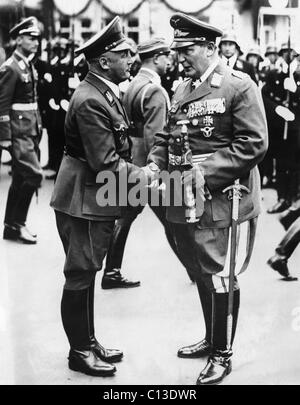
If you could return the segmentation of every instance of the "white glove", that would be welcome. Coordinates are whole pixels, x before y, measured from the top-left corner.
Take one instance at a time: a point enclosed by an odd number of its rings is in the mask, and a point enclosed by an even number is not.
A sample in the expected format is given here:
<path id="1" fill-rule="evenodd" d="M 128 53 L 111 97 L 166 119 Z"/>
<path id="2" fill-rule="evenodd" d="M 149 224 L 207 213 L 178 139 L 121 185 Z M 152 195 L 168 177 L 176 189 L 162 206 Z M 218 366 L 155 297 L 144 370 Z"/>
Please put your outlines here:
<path id="1" fill-rule="evenodd" d="M 62 109 L 65 111 L 67 111 L 69 106 L 69 102 L 65 99 L 64 99 L 62 100 L 61 100 L 60 104 Z"/>
<path id="2" fill-rule="evenodd" d="M 286 121 L 294 121 L 295 119 L 295 114 L 291 112 L 288 108 L 281 106 L 277 106 L 275 110 L 276 113 Z"/>
<path id="3" fill-rule="evenodd" d="M 56 104 L 54 99 L 52 97 L 49 101 L 49 105 L 53 110 L 58 111 L 60 109 L 59 105 Z"/>
<path id="4" fill-rule="evenodd" d="M 78 74 L 75 73 L 74 77 L 70 77 L 68 80 L 68 85 L 70 89 L 76 89 L 80 83 L 80 80 Z"/>
<path id="5" fill-rule="evenodd" d="M 52 81 L 52 75 L 49 73 L 45 73 L 44 75 L 44 79 L 49 83 L 53 82 Z"/>
<path id="6" fill-rule="evenodd" d="M 297 86 L 295 82 L 292 78 L 286 78 L 284 81 L 284 89 L 289 91 L 293 93 L 295 93 L 297 89 Z"/>
<path id="7" fill-rule="evenodd" d="M 5 141 L 0 141 L 0 149 L 4 149 L 8 150 L 11 147 L 12 143 L 10 140 L 3 140 Z"/>

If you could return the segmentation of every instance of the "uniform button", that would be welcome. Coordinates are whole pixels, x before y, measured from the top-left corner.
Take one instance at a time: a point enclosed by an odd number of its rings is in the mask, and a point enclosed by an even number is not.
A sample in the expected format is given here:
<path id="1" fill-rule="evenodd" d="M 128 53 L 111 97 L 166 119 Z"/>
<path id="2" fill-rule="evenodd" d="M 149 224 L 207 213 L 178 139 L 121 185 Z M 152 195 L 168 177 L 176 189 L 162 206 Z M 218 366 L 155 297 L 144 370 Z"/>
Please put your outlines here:
<path id="1" fill-rule="evenodd" d="M 184 140 L 187 141 L 189 140 L 187 139 L 189 139 L 187 135 L 185 137 L 184 135 Z"/>
<path id="2" fill-rule="evenodd" d="M 19 115 L 19 119 L 22 119 L 24 117 L 21 115 Z"/>
<path id="3" fill-rule="evenodd" d="M 186 113 L 187 113 L 187 109 L 183 109 L 183 112 Z"/>
<path id="4" fill-rule="evenodd" d="M 195 126 L 197 126 L 199 124 L 199 120 L 197 119 L 193 119 L 192 121 L 192 125 Z"/>

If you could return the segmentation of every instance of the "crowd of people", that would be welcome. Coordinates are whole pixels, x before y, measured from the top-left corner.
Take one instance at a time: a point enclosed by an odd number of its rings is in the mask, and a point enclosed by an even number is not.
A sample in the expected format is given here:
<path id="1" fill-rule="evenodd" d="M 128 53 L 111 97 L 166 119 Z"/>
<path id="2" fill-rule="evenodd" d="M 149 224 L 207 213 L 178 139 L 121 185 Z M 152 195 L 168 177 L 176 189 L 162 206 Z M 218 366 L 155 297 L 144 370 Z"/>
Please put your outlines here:
<path id="1" fill-rule="evenodd" d="M 160 173 L 165 170 L 171 173 L 178 171 L 184 176 L 174 188 L 187 190 L 189 181 L 194 193 L 200 195 L 202 203 L 194 209 L 194 205 L 178 206 L 149 205 L 163 226 L 170 246 L 198 288 L 206 329 L 205 338 L 199 342 L 179 349 L 178 356 L 188 358 L 208 357 L 207 365 L 198 376 L 197 385 L 218 384 L 231 372 L 232 347 L 239 313 L 240 293 L 237 275 L 232 268 L 235 258 L 230 257 L 230 272 L 227 265 L 229 246 L 240 244 L 238 235 L 242 235 L 248 243 L 241 272 L 246 269 L 252 252 L 260 206 L 260 187 L 273 187 L 279 196 L 276 205 L 268 209 L 268 214 L 281 213 L 280 221 L 288 231 L 268 263 L 287 280 L 292 280 L 286 263 L 299 242 L 300 234 L 299 154 L 300 150 L 300 74 L 299 55 L 291 44 L 268 47 L 263 57 L 255 46 L 242 58 L 243 52 L 234 32 L 223 33 L 220 29 L 178 12 L 169 20 L 175 34 L 172 47 L 162 38 L 153 38 L 137 45 L 123 35 L 118 17 L 83 45 L 63 38 L 57 38 L 48 45 L 47 61 L 38 55 L 41 34 L 36 19 L 30 16 L 9 31 L 15 47 L 0 69 L 0 149 L 7 149 L 12 155 L 12 181 L 8 194 L 4 223 L 3 239 L 36 245 L 37 237 L 25 224 L 32 196 L 41 186 L 43 174 L 39 158 L 39 145 L 43 128 L 47 130 L 49 146 L 49 158 L 46 168 L 54 172 L 47 178 L 56 180 L 50 204 L 55 211 L 57 228 L 66 256 L 64 267 L 65 282 L 61 304 L 62 323 L 70 344 L 69 369 L 96 376 L 114 375 L 116 368 L 112 363 L 120 361 L 124 355 L 120 350 L 104 348 L 95 337 L 94 318 L 94 287 L 96 274 L 106 257 L 102 289 L 139 287 L 140 282 L 126 279 L 121 274 L 122 261 L 128 233 L 134 220 L 143 211 L 144 205 L 122 207 L 102 205 L 96 197 L 99 185 L 96 181 L 97 173 L 106 170 L 118 175 L 124 170 L 142 179 L 149 189 L 156 187 L 161 202 L 164 193 L 158 182 Z M 240 205 L 237 218 L 231 215 L 231 198 Z"/>

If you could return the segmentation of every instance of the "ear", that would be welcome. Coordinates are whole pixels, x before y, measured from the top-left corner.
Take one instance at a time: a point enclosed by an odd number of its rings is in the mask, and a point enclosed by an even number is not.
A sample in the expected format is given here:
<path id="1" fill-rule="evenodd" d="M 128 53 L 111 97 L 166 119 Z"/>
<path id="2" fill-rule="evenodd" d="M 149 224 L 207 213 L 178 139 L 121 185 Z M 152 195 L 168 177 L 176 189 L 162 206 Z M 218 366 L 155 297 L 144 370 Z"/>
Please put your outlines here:
<path id="1" fill-rule="evenodd" d="M 101 69 L 105 70 L 109 70 L 110 66 L 109 67 L 109 62 L 107 57 L 101 56 L 98 61 L 99 61 L 99 66 L 100 64 Z"/>
<path id="2" fill-rule="evenodd" d="M 16 44 L 17 46 L 21 44 L 22 42 L 23 37 L 22 36 L 18 36 L 16 39 Z"/>
<path id="3" fill-rule="evenodd" d="M 154 64 L 158 64 L 158 59 L 159 55 L 155 54 L 157 55 L 154 55 L 152 59 Z"/>
<path id="4" fill-rule="evenodd" d="M 214 53 L 216 49 L 216 45 L 213 42 L 209 42 L 207 45 L 207 54 L 208 56 L 212 56 Z"/>

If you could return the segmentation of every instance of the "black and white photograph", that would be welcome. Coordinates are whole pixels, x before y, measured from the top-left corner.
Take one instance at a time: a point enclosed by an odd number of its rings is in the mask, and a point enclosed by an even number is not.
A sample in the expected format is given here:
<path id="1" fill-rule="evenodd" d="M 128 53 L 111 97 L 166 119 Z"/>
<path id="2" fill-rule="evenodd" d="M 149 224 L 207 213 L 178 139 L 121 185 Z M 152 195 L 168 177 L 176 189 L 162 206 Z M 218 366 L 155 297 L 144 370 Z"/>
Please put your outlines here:
<path id="1" fill-rule="evenodd" d="M 202 386 L 300 386 L 300 97 L 300 0 L 0 0 L 0 386 L 59 386 L 100 388 L 98 399 L 137 401 L 141 399 L 200 399 Z"/>

